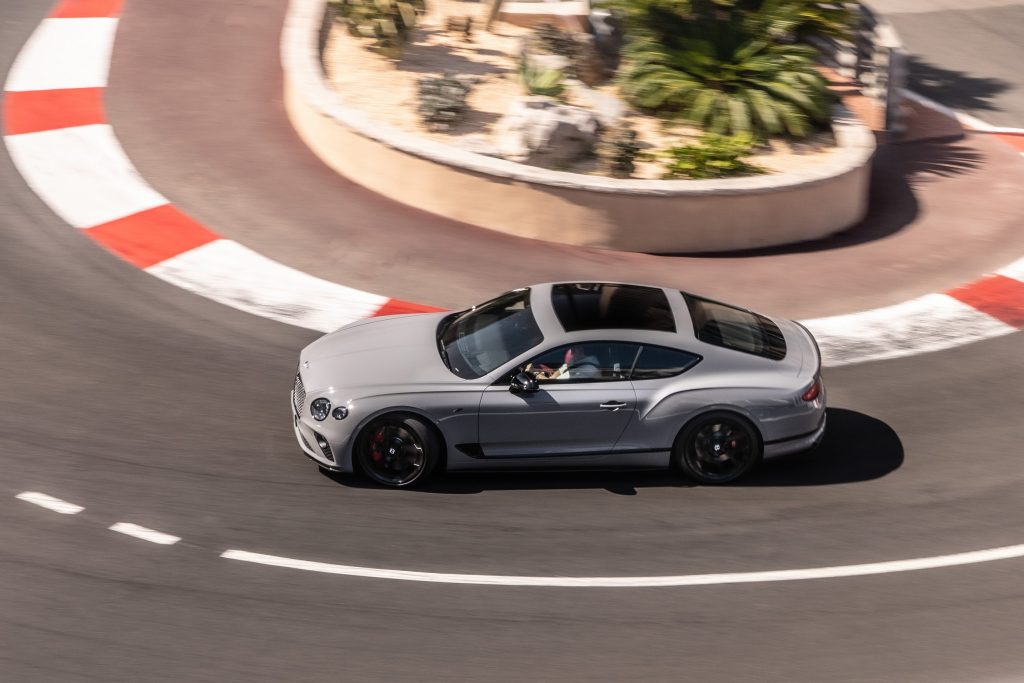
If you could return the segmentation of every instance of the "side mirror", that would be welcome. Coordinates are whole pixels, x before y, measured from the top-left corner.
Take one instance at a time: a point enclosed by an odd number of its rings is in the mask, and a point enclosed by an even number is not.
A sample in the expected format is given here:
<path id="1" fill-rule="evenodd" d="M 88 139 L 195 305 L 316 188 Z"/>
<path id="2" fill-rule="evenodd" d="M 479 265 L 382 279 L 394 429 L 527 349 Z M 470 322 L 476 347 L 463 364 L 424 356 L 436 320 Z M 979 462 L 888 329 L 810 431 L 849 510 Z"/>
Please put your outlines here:
<path id="1" fill-rule="evenodd" d="M 539 389 L 537 380 L 533 376 L 526 372 L 518 372 L 511 379 L 510 390 L 512 393 L 535 392 Z"/>

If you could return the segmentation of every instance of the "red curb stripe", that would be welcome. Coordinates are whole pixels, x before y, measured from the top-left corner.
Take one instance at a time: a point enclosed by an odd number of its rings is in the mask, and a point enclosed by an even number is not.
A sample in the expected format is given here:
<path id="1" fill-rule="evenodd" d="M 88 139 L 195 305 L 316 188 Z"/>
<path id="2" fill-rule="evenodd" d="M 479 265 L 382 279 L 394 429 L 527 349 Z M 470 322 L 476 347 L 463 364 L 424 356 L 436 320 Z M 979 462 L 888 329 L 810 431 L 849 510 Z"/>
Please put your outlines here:
<path id="1" fill-rule="evenodd" d="M 71 89 L 7 92 L 4 96 L 3 112 L 6 135 L 16 135 L 106 122 L 102 100 L 103 88 L 79 88 Z"/>
<path id="2" fill-rule="evenodd" d="M 1018 151 L 1024 152 L 1024 135 L 1018 134 L 997 133 L 993 135 L 1002 142 L 1009 145 Z"/>
<path id="3" fill-rule="evenodd" d="M 407 302 L 395 299 L 391 299 L 379 308 L 371 317 L 390 315 L 414 313 L 422 313 L 443 311 L 445 309 Z"/>
<path id="4" fill-rule="evenodd" d="M 84 230 L 88 235 L 118 256 L 143 269 L 220 238 L 219 236 L 169 204 L 167 204 Z"/>
<path id="5" fill-rule="evenodd" d="M 63 0 L 49 13 L 49 18 L 109 18 L 119 16 L 124 0 Z"/>
<path id="6" fill-rule="evenodd" d="M 1024 283 L 1001 275 L 990 275 L 970 284 L 948 291 L 948 295 L 1013 327 L 1024 328 Z"/>

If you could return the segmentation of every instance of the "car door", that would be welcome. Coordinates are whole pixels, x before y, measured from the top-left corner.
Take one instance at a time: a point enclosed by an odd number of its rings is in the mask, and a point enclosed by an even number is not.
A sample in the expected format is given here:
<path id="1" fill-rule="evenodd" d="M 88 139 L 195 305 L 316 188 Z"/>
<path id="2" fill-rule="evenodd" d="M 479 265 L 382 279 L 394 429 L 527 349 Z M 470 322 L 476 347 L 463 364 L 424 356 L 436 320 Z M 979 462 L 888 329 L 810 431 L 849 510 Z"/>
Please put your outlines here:
<path id="1" fill-rule="evenodd" d="M 632 369 L 631 382 L 636 394 L 638 419 L 630 423 L 627 430 L 619 439 L 618 448 L 624 451 L 661 450 L 670 449 L 686 415 L 679 415 L 677 419 L 652 418 L 650 412 L 655 405 L 683 389 L 699 389 L 699 376 L 686 375 L 694 381 L 682 382 L 680 377 L 699 364 L 702 359 L 701 355 L 680 349 L 645 344 Z M 699 403 L 692 406 L 693 411 L 699 411 L 702 407 Z M 682 396 L 689 396 L 690 392 L 684 390 Z M 700 397 L 701 393 L 697 392 L 693 396 Z"/>
<path id="2" fill-rule="evenodd" d="M 617 342 L 587 342 L 581 344 L 565 345 L 546 351 L 514 370 L 527 372 L 537 379 L 537 390 L 517 393 L 509 391 L 511 372 L 483 392 L 479 411 L 479 438 L 484 458 L 503 458 L 602 455 L 610 452 L 636 413 L 636 396 L 628 376 L 640 345 Z M 564 366 L 566 371 L 555 378 L 545 377 L 545 367 L 553 373 Z M 574 350 L 575 360 L 568 363 L 566 351 Z"/>

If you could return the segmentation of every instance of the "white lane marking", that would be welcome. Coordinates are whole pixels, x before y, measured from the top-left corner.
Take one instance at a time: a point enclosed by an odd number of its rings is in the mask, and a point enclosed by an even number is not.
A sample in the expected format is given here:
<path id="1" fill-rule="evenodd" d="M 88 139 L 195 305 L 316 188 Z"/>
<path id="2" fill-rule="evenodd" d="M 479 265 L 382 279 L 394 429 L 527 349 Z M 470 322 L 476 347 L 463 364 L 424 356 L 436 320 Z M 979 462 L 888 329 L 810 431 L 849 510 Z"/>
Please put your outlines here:
<path id="1" fill-rule="evenodd" d="M 996 274 L 1022 282 L 1024 282 L 1024 257 L 996 271 Z"/>
<path id="2" fill-rule="evenodd" d="M 7 77 L 5 89 L 9 91 L 26 91 L 77 88 L 98 88 L 107 86 L 110 56 L 118 23 L 117 18 L 56 18 L 43 20 L 22 49 Z"/>
<path id="3" fill-rule="evenodd" d="M 326 332 L 371 315 L 390 299 L 320 279 L 267 258 L 233 241 L 221 239 L 206 244 L 147 268 L 148 272 L 173 284 L 219 302 L 250 313 L 307 328 Z"/>
<path id="4" fill-rule="evenodd" d="M 88 228 L 168 203 L 166 199 L 150 187 L 140 176 L 127 157 L 116 138 L 110 125 L 95 124 L 17 135 L 6 136 L 5 141 L 13 161 L 29 185 L 55 213 L 76 228 Z"/>
<path id="5" fill-rule="evenodd" d="M 945 294 L 929 294 L 897 305 L 851 314 L 808 320 L 803 322 L 818 340 L 825 365 L 834 366 L 895 358 L 951 348 L 971 342 L 992 338 L 1016 332 L 1015 328 Z"/>
<path id="6" fill-rule="evenodd" d="M 15 497 L 20 500 L 25 501 L 61 514 L 68 514 L 70 515 L 77 514 L 85 509 L 83 507 L 46 494 L 38 492 L 27 491 L 17 494 Z"/>
<path id="7" fill-rule="evenodd" d="M 931 557 L 852 565 L 785 570 L 666 576 L 604 577 L 515 576 L 440 573 L 370 568 L 301 560 L 232 549 L 220 554 L 223 558 L 273 566 L 316 572 L 371 578 L 439 583 L 514 586 L 627 588 L 631 587 L 664 587 L 788 581 L 873 575 L 948 567 L 1024 557 L 1024 545 L 1010 546 Z"/>
<path id="8" fill-rule="evenodd" d="M 180 537 L 175 536 L 130 523 L 118 522 L 108 528 L 114 531 L 157 544 L 168 545 L 172 545 L 181 540 Z"/>

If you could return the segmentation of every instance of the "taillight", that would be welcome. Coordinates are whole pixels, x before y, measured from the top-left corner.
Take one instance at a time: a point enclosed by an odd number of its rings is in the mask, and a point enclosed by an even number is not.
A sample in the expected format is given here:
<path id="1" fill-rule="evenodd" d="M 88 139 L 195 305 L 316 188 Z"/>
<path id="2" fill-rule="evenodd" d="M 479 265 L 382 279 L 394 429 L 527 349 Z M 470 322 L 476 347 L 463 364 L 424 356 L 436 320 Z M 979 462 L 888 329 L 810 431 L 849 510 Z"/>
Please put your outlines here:
<path id="1" fill-rule="evenodd" d="M 813 383 L 802 395 L 802 400 L 810 402 L 816 399 L 820 394 L 822 387 L 822 382 L 820 377 L 816 377 Z"/>

